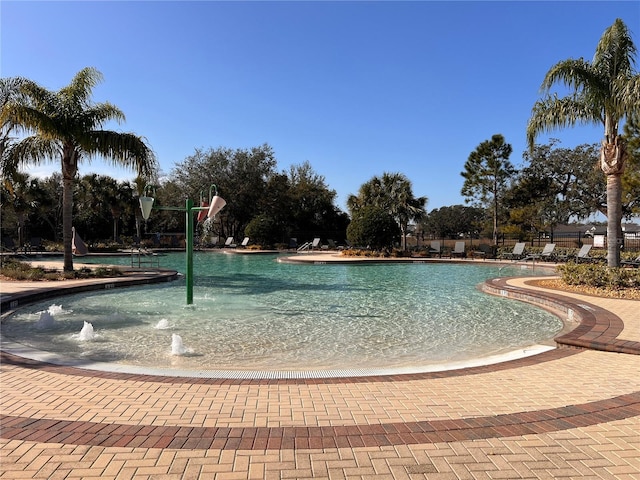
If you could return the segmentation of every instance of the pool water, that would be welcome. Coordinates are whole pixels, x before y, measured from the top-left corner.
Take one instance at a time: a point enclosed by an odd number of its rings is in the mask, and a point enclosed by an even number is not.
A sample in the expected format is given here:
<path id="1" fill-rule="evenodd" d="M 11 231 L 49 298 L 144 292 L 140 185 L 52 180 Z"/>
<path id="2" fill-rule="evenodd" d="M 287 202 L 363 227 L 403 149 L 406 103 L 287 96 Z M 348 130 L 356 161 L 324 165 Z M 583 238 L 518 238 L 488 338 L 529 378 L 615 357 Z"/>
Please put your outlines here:
<path id="1" fill-rule="evenodd" d="M 516 267 L 440 263 L 348 264 L 315 265 L 278 263 L 275 255 L 230 255 L 217 252 L 195 252 L 194 257 L 194 305 L 186 305 L 185 279 L 157 285 L 93 292 L 62 297 L 23 308 L 2 325 L 4 338 L 40 349 L 94 362 L 105 362 L 154 368 L 279 371 L 365 369 L 390 369 L 455 362 L 511 351 L 546 342 L 562 329 L 562 322 L 554 315 L 527 304 L 482 293 L 476 287 L 486 279 L 501 276 L 526 275 L 531 271 Z M 161 266 L 183 271 L 184 254 L 176 253 L 162 258 Z M 90 340 L 78 338 L 85 322 L 92 324 L 94 335 Z M 173 334 L 180 335 L 184 348 L 179 356 L 172 349 Z M 115 261 L 130 262 L 126 258 Z"/>

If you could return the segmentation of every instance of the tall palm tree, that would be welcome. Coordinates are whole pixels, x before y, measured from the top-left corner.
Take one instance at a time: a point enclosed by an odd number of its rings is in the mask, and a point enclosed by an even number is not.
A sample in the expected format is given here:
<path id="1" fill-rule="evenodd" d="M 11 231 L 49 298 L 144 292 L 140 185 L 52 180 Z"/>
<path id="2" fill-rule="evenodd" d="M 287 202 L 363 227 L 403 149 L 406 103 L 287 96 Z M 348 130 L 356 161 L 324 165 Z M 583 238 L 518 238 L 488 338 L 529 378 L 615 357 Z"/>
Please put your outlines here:
<path id="1" fill-rule="evenodd" d="M 101 129 L 104 123 L 114 119 L 119 123 L 125 120 L 124 112 L 108 102 L 95 104 L 91 100 L 92 90 L 102 79 L 101 72 L 88 66 L 76 74 L 69 85 L 56 92 L 52 92 L 27 79 L 21 79 L 20 91 L 24 96 L 3 106 L 0 118 L 2 124 L 6 121 L 20 129 L 31 134 L 13 145 L 2 159 L 2 168 L 6 171 L 15 171 L 19 165 L 36 164 L 60 158 L 63 181 L 63 223 L 64 271 L 73 271 L 72 241 L 73 187 L 80 161 L 100 157 L 126 168 L 134 168 L 139 175 L 148 176 L 155 170 L 156 164 L 153 152 L 143 139 L 131 133 L 123 133 Z"/>
<path id="2" fill-rule="evenodd" d="M 604 125 L 604 138 L 602 142 L 600 164 L 607 180 L 607 246 L 608 267 L 618 267 L 620 262 L 620 246 L 622 238 L 621 176 L 624 171 L 626 154 L 624 140 L 618 135 L 619 123 L 640 110 L 640 75 L 633 69 L 637 51 L 627 27 L 621 19 L 617 19 L 603 34 L 597 46 L 593 61 L 569 59 L 559 62 L 548 71 L 542 83 L 542 91 L 546 93 L 545 97 L 535 103 L 527 128 L 527 137 L 529 148 L 533 148 L 535 138 L 539 133 L 561 127 L 573 126 L 579 123 Z M 550 89 L 558 81 L 573 89 L 573 93 L 563 98 L 550 94 Z"/>
<path id="3" fill-rule="evenodd" d="M 426 216 L 426 209 L 427 197 L 420 197 L 416 198 L 413 193 L 411 181 L 403 174 L 399 173 L 384 173 L 382 179 L 382 184 L 386 190 L 390 200 L 389 205 L 389 212 L 400 226 L 402 237 L 402 246 L 403 250 L 407 249 L 406 241 L 408 224 L 412 221 L 418 222 Z"/>
<path id="4" fill-rule="evenodd" d="M 411 181 L 402 173 L 385 173 L 380 177 L 375 176 L 361 186 L 357 196 L 351 194 L 347 201 L 347 205 L 352 214 L 367 206 L 375 206 L 383 209 L 395 219 L 402 233 L 403 249 L 406 249 L 406 240 L 407 228 L 410 221 L 420 221 L 426 214 L 425 208 L 428 201 L 427 197 L 414 197 Z"/>

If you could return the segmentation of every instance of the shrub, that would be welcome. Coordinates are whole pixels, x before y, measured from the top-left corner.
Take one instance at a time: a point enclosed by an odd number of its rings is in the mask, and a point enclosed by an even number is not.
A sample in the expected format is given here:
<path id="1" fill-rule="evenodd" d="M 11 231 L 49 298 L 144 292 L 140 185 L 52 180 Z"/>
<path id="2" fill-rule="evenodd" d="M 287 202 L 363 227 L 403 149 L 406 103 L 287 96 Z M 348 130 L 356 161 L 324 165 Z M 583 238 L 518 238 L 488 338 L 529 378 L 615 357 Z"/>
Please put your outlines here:
<path id="1" fill-rule="evenodd" d="M 582 285 L 594 287 L 613 289 L 636 288 L 640 288 L 640 269 L 616 268 L 610 268 L 604 265 L 594 264 L 580 264 L 569 262 L 569 263 L 558 265 L 557 270 L 561 275 L 562 280 L 569 285 Z"/>
<path id="2" fill-rule="evenodd" d="M 364 246 L 376 250 L 390 250 L 394 243 L 400 237 L 400 229 L 398 225 L 391 215 L 383 209 L 375 206 L 368 206 L 359 210 L 353 217 L 351 222 L 347 228 L 347 238 L 350 243 L 354 245 Z"/>

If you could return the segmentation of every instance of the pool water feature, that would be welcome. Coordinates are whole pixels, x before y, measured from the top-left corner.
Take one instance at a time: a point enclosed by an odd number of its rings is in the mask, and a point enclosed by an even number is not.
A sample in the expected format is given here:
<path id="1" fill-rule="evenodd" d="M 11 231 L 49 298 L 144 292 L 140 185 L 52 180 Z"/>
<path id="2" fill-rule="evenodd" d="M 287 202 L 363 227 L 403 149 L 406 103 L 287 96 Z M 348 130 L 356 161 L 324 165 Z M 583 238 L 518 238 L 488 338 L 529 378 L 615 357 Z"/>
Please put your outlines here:
<path id="1" fill-rule="evenodd" d="M 342 264 L 313 265 L 278 263 L 274 255 L 231 255 L 214 252 L 196 252 L 194 256 L 194 305 L 184 304 L 185 279 L 156 285 L 77 294 L 43 302 L 20 309 L 1 326 L 4 339 L 84 361 L 174 370 L 276 371 L 341 370 L 392 370 L 460 362 L 548 343 L 564 326 L 556 316 L 531 305 L 482 293 L 476 286 L 491 277 L 529 274 L 529 268 L 440 263 Z M 184 254 L 170 254 L 162 259 L 162 266 L 183 270 Z M 79 333 L 88 322 L 94 332 L 90 340 L 78 341 Z M 128 258 L 117 260 L 127 264 Z"/>

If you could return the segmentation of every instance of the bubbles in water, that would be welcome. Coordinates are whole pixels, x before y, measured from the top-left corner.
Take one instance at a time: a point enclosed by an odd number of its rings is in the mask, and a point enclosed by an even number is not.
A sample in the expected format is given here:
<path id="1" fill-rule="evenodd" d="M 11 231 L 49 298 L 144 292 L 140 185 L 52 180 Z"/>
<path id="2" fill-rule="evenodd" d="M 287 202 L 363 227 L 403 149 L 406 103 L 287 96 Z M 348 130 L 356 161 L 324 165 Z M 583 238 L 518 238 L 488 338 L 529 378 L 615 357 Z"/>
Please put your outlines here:
<path id="1" fill-rule="evenodd" d="M 170 327 L 169 323 L 167 319 L 161 319 L 156 325 L 154 328 L 157 329 L 169 329 Z"/>
<path id="2" fill-rule="evenodd" d="M 184 355 L 192 352 L 192 350 L 188 348 L 184 347 L 182 339 L 180 335 L 176 334 L 172 334 L 172 355 Z"/>
<path id="3" fill-rule="evenodd" d="M 93 326 L 91 323 L 85 321 L 82 329 L 80 333 L 77 338 L 81 341 L 89 341 L 94 339 L 95 338 L 95 334 Z"/>
<path id="4" fill-rule="evenodd" d="M 53 305 L 50 306 L 47 311 L 50 315 L 54 316 L 63 312 L 62 306 L 53 304 Z"/>
<path id="5" fill-rule="evenodd" d="M 55 319 L 53 315 L 49 311 L 44 311 L 40 312 L 40 316 L 38 320 L 35 325 L 36 329 L 45 329 L 52 328 L 55 324 Z"/>

